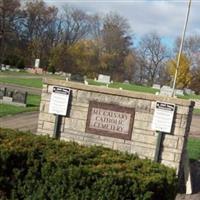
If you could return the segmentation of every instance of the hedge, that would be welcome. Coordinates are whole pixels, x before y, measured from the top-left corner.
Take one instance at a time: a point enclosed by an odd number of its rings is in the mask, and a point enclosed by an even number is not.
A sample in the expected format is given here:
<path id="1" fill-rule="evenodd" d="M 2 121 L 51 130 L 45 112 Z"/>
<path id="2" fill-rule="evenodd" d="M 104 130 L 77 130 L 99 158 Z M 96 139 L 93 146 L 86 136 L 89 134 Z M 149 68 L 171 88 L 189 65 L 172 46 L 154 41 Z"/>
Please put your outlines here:
<path id="1" fill-rule="evenodd" d="M 170 200 L 175 199 L 177 184 L 177 179 L 175 174 L 175 170 L 151 161 L 147 159 L 142 160 L 135 155 L 130 155 L 98 146 L 88 147 L 82 146 L 72 142 L 63 142 L 49 138 L 46 136 L 36 136 L 30 133 L 26 133 L 5 129 L 0 129 L 0 199 L 5 199 L 52 200 L 115 200 L 131 199 L 142 200 L 152 199 L 159 200 Z"/>

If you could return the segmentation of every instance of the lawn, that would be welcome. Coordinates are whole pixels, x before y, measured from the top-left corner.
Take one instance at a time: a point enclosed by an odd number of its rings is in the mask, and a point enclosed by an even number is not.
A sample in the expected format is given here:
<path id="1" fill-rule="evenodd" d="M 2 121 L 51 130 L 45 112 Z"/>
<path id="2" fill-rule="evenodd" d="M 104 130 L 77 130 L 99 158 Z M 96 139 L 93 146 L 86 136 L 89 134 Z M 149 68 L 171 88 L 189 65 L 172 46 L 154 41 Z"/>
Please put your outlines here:
<path id="1" fill-rule="evenodd" d="M 152 87 L 144 86 L 133 84 L 122 83 L 118 82 L 115 82 L 108 85 L 109 88 L 121 88 L 125 90 L 135 91 L 140 92 L 150 93 L 154 94 L 160 90 L 154 89 Z M 107 85 L 104 83 L 97 82 L 91 79 L 86 80 L 88 81 L 89 85 L 99 85 L 97 86 L 103 85 Z"/>
<path id="2" fill-rule="evenodd" d="M 189 158 L 192 160 L 200 160 L 200 139 L 193 138 L 189 138 L 187 147 L 189 155 Z"/>
<path id="3" fill-rule="evenodd" d="M 0 80 L 1 83 L 9 83 L 13 84 L 26 86 L 29 87 L 42 88 L 42 78 L 25 78 L 15 77 L 11 77 L 7 76 L 9 77 L 1 77 Z"/>
<path id="4" fill-rule="evenodd" d="M 36 95 L 31 95 L 33 94 L 29 95 L 28 94 L 27 101 L 27 107 L 23 107 L 11 105 L 5 104 L 0 104 L 0 117 L 6 116 L 9 115 L 13 115 L 24 112 L 37 111 L 39 108 L 40 100 L 40 96 Z"/>

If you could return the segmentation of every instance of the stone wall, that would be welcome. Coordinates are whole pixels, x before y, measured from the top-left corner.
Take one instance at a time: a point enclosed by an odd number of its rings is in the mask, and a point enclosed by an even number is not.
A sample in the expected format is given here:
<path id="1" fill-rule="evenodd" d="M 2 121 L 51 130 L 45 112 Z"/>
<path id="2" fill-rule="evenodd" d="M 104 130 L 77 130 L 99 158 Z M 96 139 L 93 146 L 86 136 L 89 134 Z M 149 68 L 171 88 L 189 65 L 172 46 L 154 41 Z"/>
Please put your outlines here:
<path id="1" fill-rule="evenodd" d="M 66 117 L 62 117 L 60 132 L 61 139 L 68 141 L 75 141 L 81 144 L 90 145 L 102 145 L 106 147 L 130 153 L 137 153 L 142 158 L 148 158 L 153 159 L 155 153 L 157 137 L 157 133 L 151 129 L 151 125 L 156 101 L 168 102 L 176 105 L 176 109 L 172 131 L 170 134 L 165 134 L 163 141 L 162 149 L 160 158 L 160 162 L 168 166 L 176 168 L 178 173 L 181 166 L 181 161 L 186 144 L 186 140 L 188 135 L 192 116 L 193 102 L 169 97 L 164 97 L 143 93 L 132 92 L 128 91 L 96 86 L 84 85 L 85 84 L 49 79 L 44 79 L 40 109 L 37 134 L 40 134 L 52 136 L 54 128 L 55 116 L 48 113 L 50 98 L 53 86 L 61 86 L 69 88 L 72 90 L 71 101 L 69 108 L 69 115 Z M 101 102 L 104 103 L 115 104 L 126 107 L 135 108 L 135 114 L 131 139 L 129 140 L 89 133 L 85 131 L 87 119 L 89 103 L 91 101 Z"/>

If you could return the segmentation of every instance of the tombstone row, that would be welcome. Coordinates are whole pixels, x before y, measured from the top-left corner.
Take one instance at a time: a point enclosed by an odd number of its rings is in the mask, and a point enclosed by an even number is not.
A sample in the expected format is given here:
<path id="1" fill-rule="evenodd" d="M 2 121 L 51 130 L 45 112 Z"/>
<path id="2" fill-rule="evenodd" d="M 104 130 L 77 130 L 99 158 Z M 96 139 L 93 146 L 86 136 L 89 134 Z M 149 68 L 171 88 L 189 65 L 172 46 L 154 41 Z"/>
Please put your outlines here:
<path id="1" fill-rule="evenodd" d="M 14 90 L 10 90 L 7 88 L 0 88 L 0 102 L 3 103 L 17 105 L 22 106 L 26 106 L 27 102 L 27 97 L 28 93 L 26 92 L 18 91 L 16 90 L 12 91 Z"/>

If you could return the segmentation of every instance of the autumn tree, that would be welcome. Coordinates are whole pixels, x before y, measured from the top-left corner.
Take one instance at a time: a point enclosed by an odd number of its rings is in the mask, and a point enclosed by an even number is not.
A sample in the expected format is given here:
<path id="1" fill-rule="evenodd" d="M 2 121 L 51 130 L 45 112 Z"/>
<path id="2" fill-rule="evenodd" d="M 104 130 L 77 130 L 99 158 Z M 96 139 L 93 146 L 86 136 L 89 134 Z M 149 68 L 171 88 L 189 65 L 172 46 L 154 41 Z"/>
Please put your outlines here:
<path id="1" fill-rule="evenodd" d="M 192 78 L 190 70 L 191 63 L 188 58 L 187 58 L 185 54 L 181 54 L 180 59 L 180 63 L 178 69 L 177 77 L 176 82 L 176 88 L 178 88 L 182 89 L 189 86 L 191 82 L 191 78 Z M 169 75 L 172 77 L 172 81 L 174 78 L 177 65 L 177 56 L 176 59 L 171 60 L 167 63 L 167 67 Z"/>

